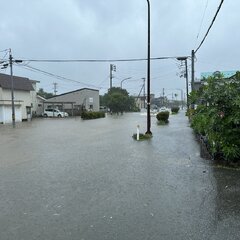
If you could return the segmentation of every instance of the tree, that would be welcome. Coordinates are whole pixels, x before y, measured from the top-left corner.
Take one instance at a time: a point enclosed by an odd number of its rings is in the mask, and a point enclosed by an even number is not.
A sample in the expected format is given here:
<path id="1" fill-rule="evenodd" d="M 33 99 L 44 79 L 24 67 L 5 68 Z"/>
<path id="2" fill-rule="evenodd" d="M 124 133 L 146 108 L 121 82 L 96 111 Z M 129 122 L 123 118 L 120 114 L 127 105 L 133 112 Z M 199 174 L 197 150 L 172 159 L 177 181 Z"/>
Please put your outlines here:
<path id="1" fill-rule="evenodd" d="M 51 93 L 46 92 L 42 89 L 44 88 L 39 88 L 38 92 L 37 93 L 38 95 L 47 99 L 52 97 L 55 96 Z"/>
<path id="2" fill-rule="evenodd" d="M 129 94 L 126 89 L 122 89 L 117 87 L 112 87 L 114 88 L 109 89 L 108 93 L 105 94 L 101 100 L 113 113 L 117 113 L 121 112 L 122 113 L 125 111 L 132 111 L 136 108 L 134 98 L 129 96 Z"/>
<path id="3" fill-rule="evenodd" d="M 206 138 L 210 148 L 211 153 L 214 155 L 222 155 L 227 161 L 239 161 L 240 153 L 240 141 L 239 137 L 240 133 L 240 98 L 239 94 L 240 88 L 240 72 L 237 72 L 233 78 L 226 80 L 219 76 L 209 77 L 200 91 L 193 93 L 190 99 L 192 104 L 197 102 L 198 106 L 192 118 L 192 126 L 196 132 L 202 135 Z"/>

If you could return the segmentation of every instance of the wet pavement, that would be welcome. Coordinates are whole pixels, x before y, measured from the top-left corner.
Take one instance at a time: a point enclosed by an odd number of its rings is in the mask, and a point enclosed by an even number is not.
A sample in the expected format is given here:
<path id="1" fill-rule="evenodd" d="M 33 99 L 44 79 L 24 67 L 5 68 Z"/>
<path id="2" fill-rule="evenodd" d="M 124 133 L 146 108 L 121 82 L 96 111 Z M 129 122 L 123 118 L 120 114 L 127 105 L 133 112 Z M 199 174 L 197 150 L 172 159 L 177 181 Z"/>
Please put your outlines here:
<path id="1" fill-rule="evenodd" d="M 62 240 L 110 240 L 114 239 L 127 240 L 189 239 L 196 240 L 200 239 L 225 240 L 240 239 L 240 171 L 221 167 L 213 165 L 211 161 L 200 158 L 199 148 L 183 111 L 177 115 L 170 116 L 170 122 L 168 126 L 157 126 L 155 117 L 152 117 L 152 126 L 153 138 L 149 141 L 136 142 L 131 137 L 136 131 L 136 127 L 139 123 L 141 132 L 146 131 L 146 116 L 139 113 L 131 113 L 118 116 L 109 116 L 103 119 L 83 121 L 79 118 L 53 119 L 37 119 L 31 122 L 19 123 L 14 130 L 10 125 L 0 125 L 0 240 L 33 240 L 37 239 Z"/>

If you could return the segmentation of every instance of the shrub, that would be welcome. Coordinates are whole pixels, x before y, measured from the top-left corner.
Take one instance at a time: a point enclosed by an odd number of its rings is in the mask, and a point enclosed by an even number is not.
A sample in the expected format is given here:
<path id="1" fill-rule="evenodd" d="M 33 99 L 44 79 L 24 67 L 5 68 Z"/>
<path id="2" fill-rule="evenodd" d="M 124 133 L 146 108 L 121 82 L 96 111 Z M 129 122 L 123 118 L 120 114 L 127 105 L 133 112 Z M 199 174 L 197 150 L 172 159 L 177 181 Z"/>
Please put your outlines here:
<path id="1" fill-rule="evenodd" d="M 83 113 L 82 111 L 81 117 L 83 120 L 94 119 L 100 118 L 104 118 L 105 117 L 105 113 L 103 112 L 90 112 L 84 111 Z"/>
<path id="2" fill-rule="evenodd" d="M 180 108 L 178 107 L 173 107 L 172 106 L 171 111 L 173 114 L 177 114 L 179 112 Z"/>
<path id="3" fill-rule="evenodd" d="M 168 123 L 169 121 L 168 122 L 169 115 L 169 111 L 165 111 L 163 112 L 159 112 L 156 116 L 156 117 L 159 122 Z"/>
<path id="4" fill-rule="evenodd" d="M 198 105 L 194 113 L 191 117 L 191 125 L 195 132 L 207 139 L 210 154 L 216 159 L 218 159 L 220 155 L 226 162 L 240 162 L 240 110 L 239 112 L 240 104 L 239 90 L 240 88 L 240 72 L 237 72 L 235 76 L 231 80 L 214 77 L 209 77 L 206 83 L 197 93 L 198 101 L 194 101 L 198 103 Z"/>
<path id="5" fill-rule="evenodd" d="M 139 136 L 139 140 L 147 140 L 152 138 L 152 135 L 150 134 L 146 134 L 140 133 Z M 132 138 L 133 136 L 133 139 L 137 140 L 137 134 L 133 134 Z"/>

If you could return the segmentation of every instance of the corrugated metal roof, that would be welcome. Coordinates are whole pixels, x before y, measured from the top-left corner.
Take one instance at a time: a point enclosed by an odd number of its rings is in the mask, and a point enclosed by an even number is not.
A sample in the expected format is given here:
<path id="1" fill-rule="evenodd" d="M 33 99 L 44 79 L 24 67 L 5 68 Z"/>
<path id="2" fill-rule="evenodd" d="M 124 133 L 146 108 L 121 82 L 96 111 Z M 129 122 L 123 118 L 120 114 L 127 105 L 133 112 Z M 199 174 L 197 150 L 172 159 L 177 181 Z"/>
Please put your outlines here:
<path id="1" fill-rule="evenodd" d="M 13 86 L 14 90 L 30 91 L 34 90 L 31 81 L 27 78 L 20 77 L 16 76 L 13 76 Z M 4 89 L 11 89 L 11 76 L 6 74 L 1 74 L 0 72 L 0 87 L 2 87 Z"/>

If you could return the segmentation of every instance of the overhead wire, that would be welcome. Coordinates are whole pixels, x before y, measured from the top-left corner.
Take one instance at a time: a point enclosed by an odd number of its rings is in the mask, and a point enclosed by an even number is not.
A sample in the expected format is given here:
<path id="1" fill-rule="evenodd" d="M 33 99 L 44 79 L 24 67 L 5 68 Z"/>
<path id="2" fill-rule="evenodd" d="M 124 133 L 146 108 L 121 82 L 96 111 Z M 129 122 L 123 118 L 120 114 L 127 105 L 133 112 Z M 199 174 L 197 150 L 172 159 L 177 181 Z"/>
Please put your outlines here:
<path id="1" fill-rule="evenodd" d="M 95 85 L 83 83 L 83 82 L 68 78 L 55 74 L 48 72 L 44 70 L 42 70 L 38 68 L 32 67 L 28 65 L 14 64 L 15 65 L 26 69 L 31 71 L 38 72 L 39 72 L 43 74 L 60 80 L 64 80 L 73 82 L 81 84 L 87 86 L 99 89 L 99 87 L 95 86 Z"/>
<path id="2" fill-rule="evenodd" d="M 199 29 L 197 36 L 197 41 L 202 27 L 203 21 L 205 17 L 206 11 L 208 4 L 209 0 L 206 0 L 206 3 L 203 15 L 203 17 L 202 17 Z"/>
<path id="3" fill-rule="evenodd" d="M 199 45 L 195 51 L 195 55 L 200 48 L 204 42 L 210 31 L 210 30 L 212 27 L 221 8 L 224 1 L 225 0 L 221 0 L 221 1 L 216 12 L 212 21 L 204 37 Z"/>
<path id="4" fill-rule="evenodd" d="M 130 58 L 128 59 L 20 59 L 21 61 L 36 62 L 40 62 L 57 63 L 66 63 L 71 62 L 69 63 L 76 62 L 93 62 L 91 63 L 98 62 L 129 62 L 144 61 L 149 60 L 146 58 Z M 150 58 L 150 60 L 161 60 L 178 58 L 178 56 L 167 56 L 165 57 L 156 57 Z M 185 57 L 189 57 L 191 56 L 187 56 Z"/>

